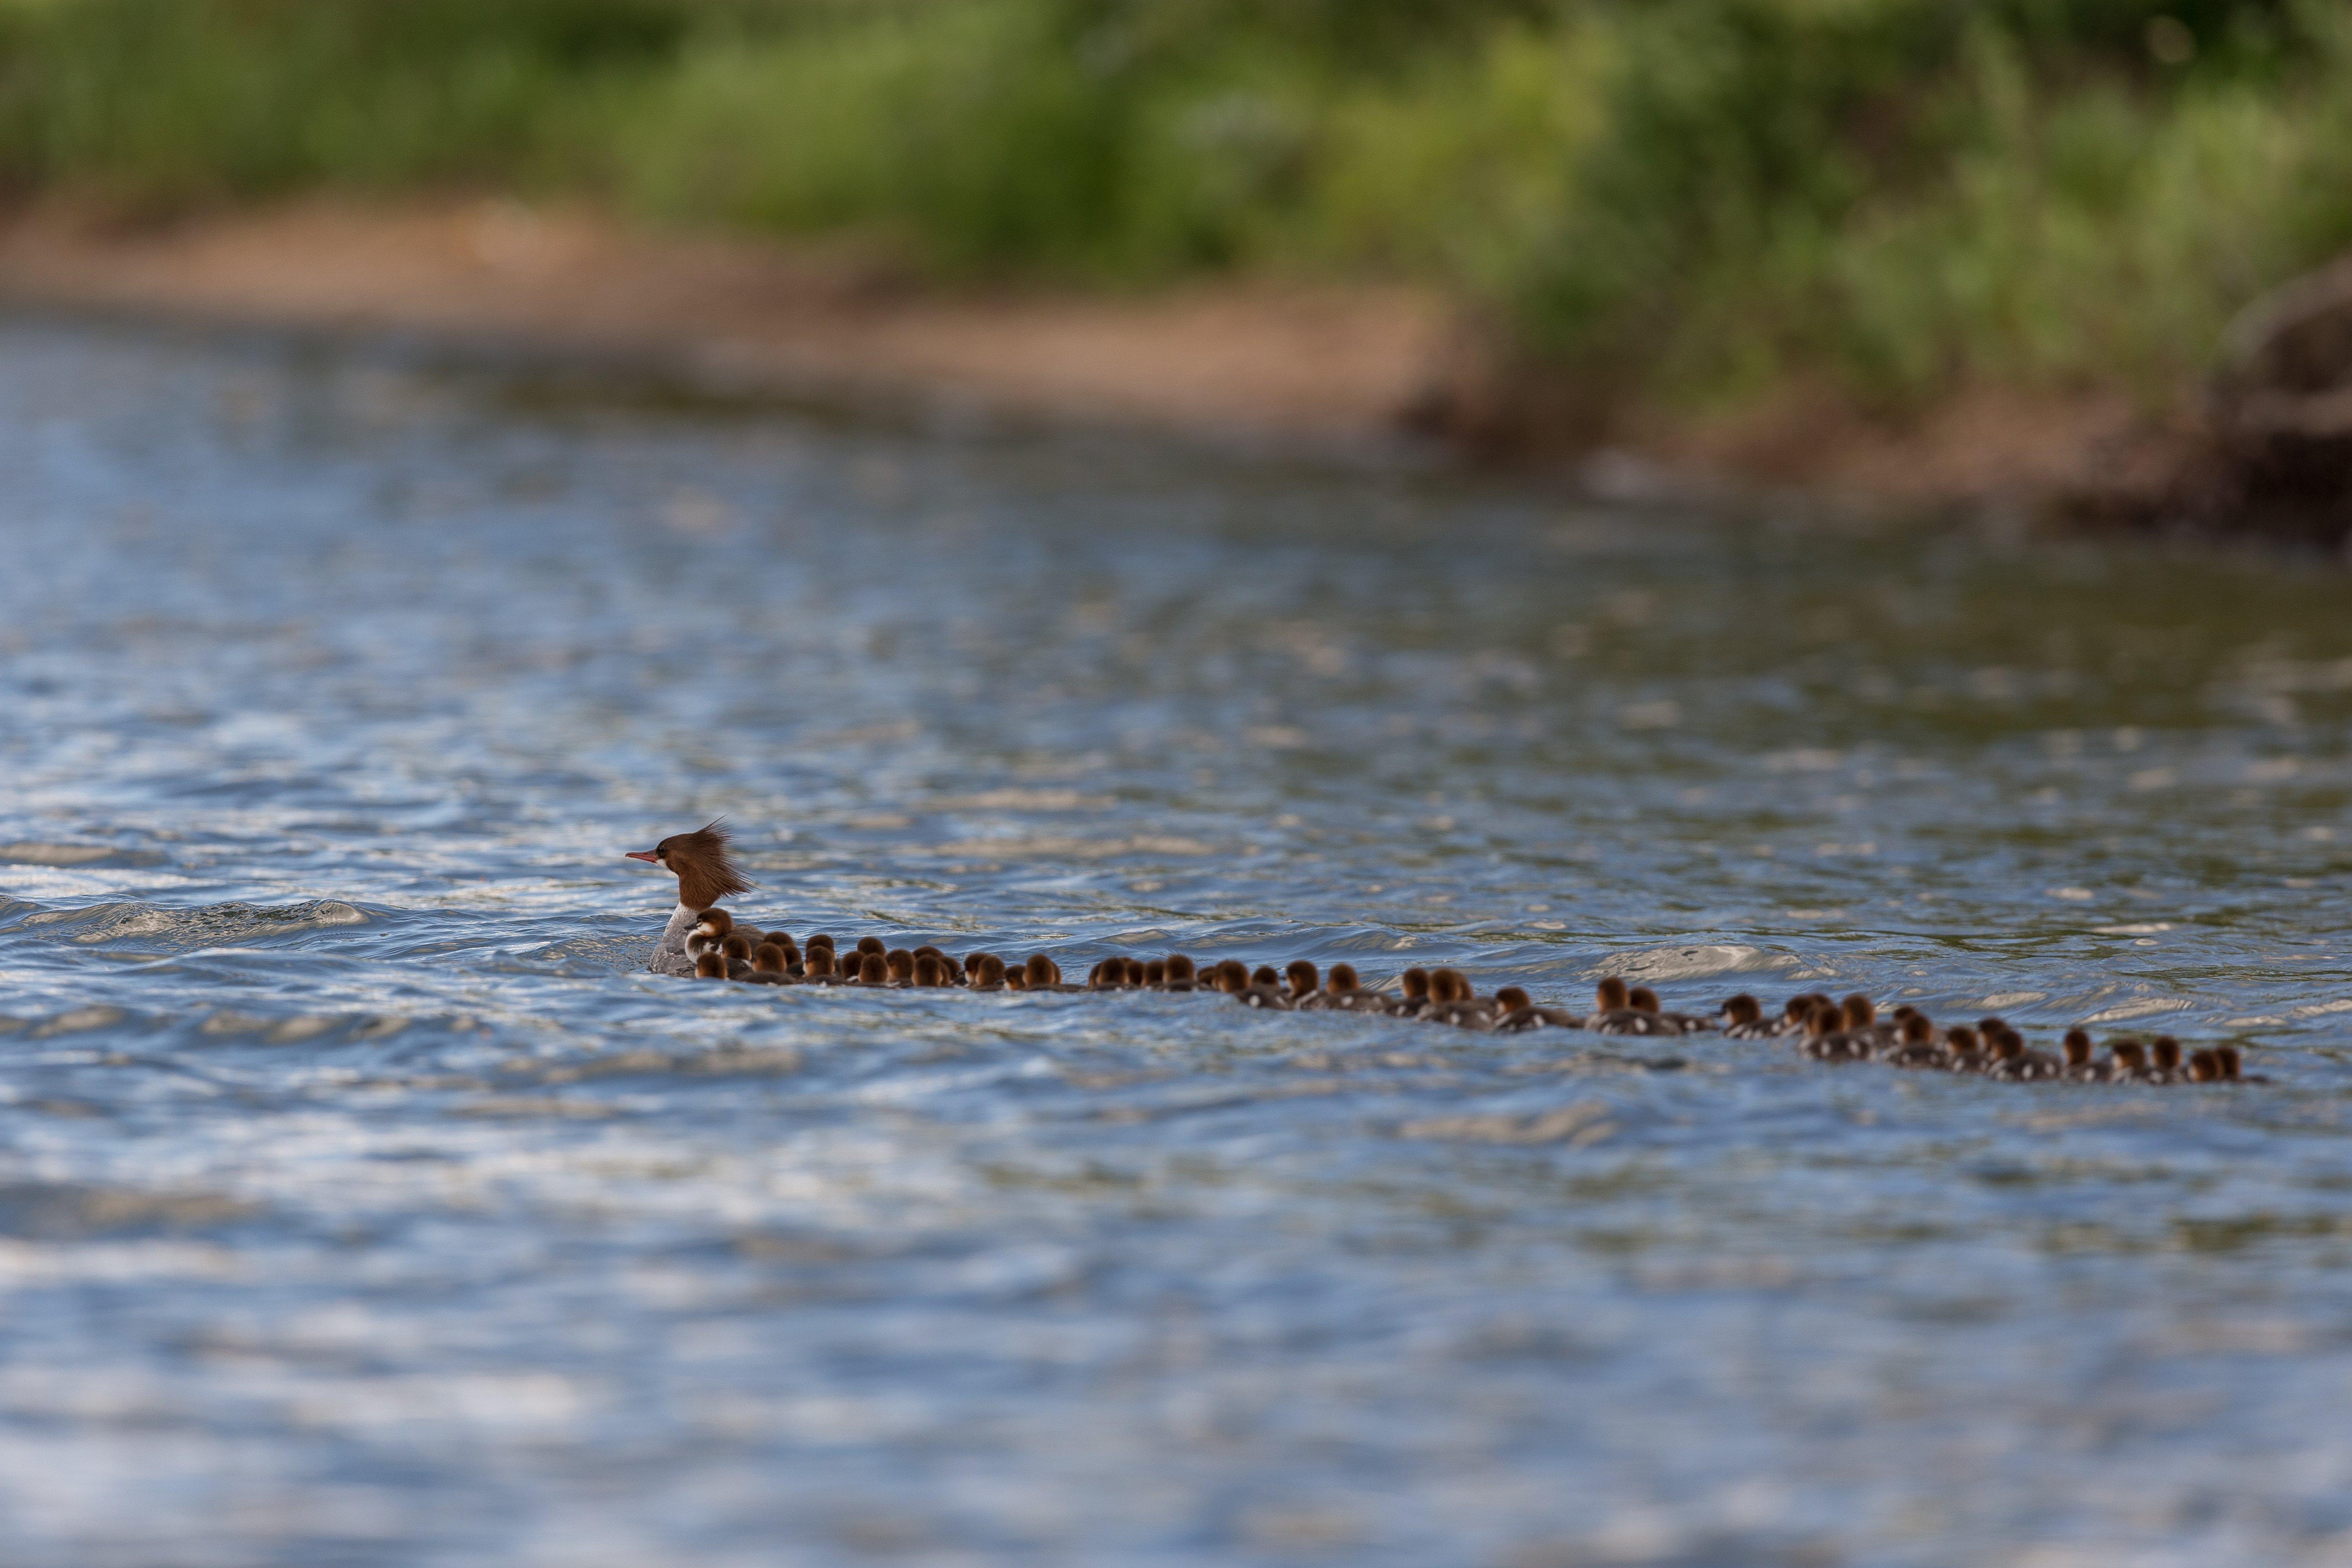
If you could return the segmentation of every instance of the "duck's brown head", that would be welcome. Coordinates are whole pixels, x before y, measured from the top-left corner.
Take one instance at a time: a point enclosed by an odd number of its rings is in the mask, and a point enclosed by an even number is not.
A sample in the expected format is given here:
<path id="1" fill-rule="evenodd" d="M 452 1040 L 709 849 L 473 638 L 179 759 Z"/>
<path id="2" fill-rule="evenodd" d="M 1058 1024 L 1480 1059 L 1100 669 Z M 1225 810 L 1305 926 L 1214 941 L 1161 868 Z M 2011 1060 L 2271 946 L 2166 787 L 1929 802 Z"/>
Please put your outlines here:
<path id="1" fill-rule="evenodd" d="M 1281 981 L 1282 975 L 1270 965 L 1260 965 L 1250 972 L 1250 981 L 1253 985 L 1263 986 L 1277 986 Z"/>
<path id="2" fill-rule="evenodd" d="M 1360 987 L 1360 976 L 1351 964 L 1341 963 L 1333 964 L 1328 976 L 1328 989 L 1334 992 L 1355 991 Z"/>
<path id="3" fill-rule="evenodd" d="M 1840 1005 L 1844 1026 L 1848 1029 L 1861 1029 L 1870 1027 L 1875 1021 L 1875 1005 L 1865 995 L 1858 993 L 1850 995 Z"/>
<path id="4" fill-rule="evenodd" d="M 1150 960 L 1143 963 L 1142 969 L 1144 978 L 1142 983 L 1148 985 L 1156 985 L 1163 984 L 1170 978 L 1168 962 L 1163 960 Z"/>
<path id="5" fill-rule="evenodd" d="M 1662 1003 L 1655 991 L 1644 985 L 1630 988 L 1628 994 L 1629 1003 L 1636 1010 L 1655 1015 L 1662 1011 Z"/>
<path id="6" fill-rule="evenodd" d="M 2239 1080 L 2242 1076 L 2242 1054 L 2236 1046 L 2224 1045 L 2214 1047 L 2214 1053 L 2224 1080 Z"/>
<path id="7" fill-rule="evenodd" d="M 2001 1060 L 2012 1060 L 2021 1058 L 2025 1053 L 2025 1045 L 2021 1037 L 2012 1029 L 2003 1029 L 1994 1037 L 1993 1047 L 1995 1056 Z"/>
<path id="8" fill-rule="evenodd" d="M 1933 1037 L 1933 1022 L 1924 1014 L 1915 1011 L 1902 1021 L 1900 1037 L 1905 1045 L 1926 1045 L 1931 1043 Z"/>
<path id="9" fill-rule="evenodd" d="M 836 973 L 835 953 L 830 947 L 813 946 L 806 951 L 803 961 L 804 976 L 814 979 L 830 979 Z"/>
<path id="10" fill-rule="evenodd" d="M 856 944 L 856 951 L 862 954 L 869 952 L 879 954 L 887 952 L 887 944 L 877 936 L 867 935 L 858 939 Z"/>
<path id="11" fill-rule="evenodd" d="M 1761 1005 L 1755 996 L 1746 994 L 1738 994 L 1729 998 L 1722 1005 L 1721 1011 L 1726 1019 L 1734 1025 L 1753 1025 L 1761 1019 Z"/>
<path id="12" fill-rule="evenodd" d="M 1622 1011 L 1630 1006 L 1630 992 L 1625 981 L 1615 975 L 1602 977 L 1596 987 L 1596 1000 L 1600 1010 L 1606 1012 Z"/>
<path id="13" fill-rule="evenodd" d="M 1320 984 L 1320 974 L 1316 965 L 1307 960 L 1293 960 L 1286 967 L 1286 973 L 1293 997 L 1304 997 L 1317 992 Z"/>
<path id="14" fill-rule="evenodd" d="M 722 818 L 695 831 L 665 837 L 650 851 L 626 852 L 626 858 L 660 865 L 678 878 L 678 902 L 688 909 L 708 910 L 725 898 L 749 891 L 752 884 L 743 876 L 732 858 L 729 834 Z"/>
<path id="15" fill-rule="evenodd" d="M 1026 988 L 1042 988 L 1057 983 L 1055 969 L 1048 955 L 1039 952 L 1031 954 L 1024 966 L 1024 976 Z"/>
<path id="16" fill-rule="evenodd" d="M 1528 994 L 1522 988 L 1515 985 L 1500 987 L 1495 994 L 1496 1000 L 1505 1010 L 1517 1012 L 1532 1005 Z"/>
<path id="17" fill-rule="evenodd" d="M 1129 956 L 1121 961 L 1126 985 L 1132 987 L 1139 987 L 1155 982 L 1148 978 L 1146 963 Z"/>
<path id="18" fill-rule="evenodd" d="M 1237 994 L 1248 989 L 1251 983 L 1248 969 L 1237 960 L 1226 960 L 1220 962 L 1215 970 L 1217 988 L 1227 994 Z"/>
<path id="19" fill-rule="evenodd" d="M 1431 978 L 1428 972 L 1416 966 L 1406 969 L 1400 977 L 1402 994 L 1407 1001 L 1427 1000 L 1431 994 Z"/>
<path id="20" fill-rule="evenodd" d="M 740 931 L 730 931 L 720 942 L 719 950 L 728 960 L 734 961 L 748 961 L 751 952 L 751 943 L 749 938 Z"/>
<path id="21" fill-rule="evenodd" d="M 1962 1025 L 1950 1027 L 1946 1034 L 1947 1043 L 1954 1053 L 1972 1055 L 1979 1049 L 1980 1042 L 1978 1033 L 1969 1026 Z"/>
<path id="22" fill-rule="evenodd" d="M 917 960 L 913 953 L 906 950 L 891 950 L 885 954 L 886 973 L 892 982 L 909 983 L 913 981 Z"/>
<path id="23" fill-rule="evenodd" d="M 892 977 L 890 968 L 883 954 L 876 952 L 865 952 L 860 957 L 858 977 L 861 984 L 871 985 L 887 984 Z"/>
<path id="24" fill-rule="evenodd" d="M 2151 1056 L 2156 1068 L 2168 1071 L 2177 1070 L 2180 1067 L 2182 1058 L 2182 1046 L 2177 1038 L 2168 1036 L 2158 1036 L 2151 1042 Z"/>
<path id="25" fill-rule="evenodd" d="M 2147 1062 L 2145 1047 L 2137 1041 L 2126 1040 L 2115 1043 L 2111 1047 L 2111 1055 L 2117 1067 L 2131 1071 L 2144 1070 Z"/>
<path id="26" fill-rule="evenodd" d="M 2063 1048 L 2066 1064 L 2072 1068 L 2089 1066 L 2093 1050 L 2093 1043 L 2087 1030 L 2077 1027 L 2067 1031 L 2063 1040 Z"/>
<path id="27" fill-rule="evenodd" d="M 1006 965 L 1001 956 L 983 952 L 973 954 L 974 966 L 971 972 L 972 986 L 979 989 L 1000 989 L 1005 986 L 1007 976 Z"/>
<path id="28" fill-rule="evenodd" d="M 1165 979 L 1167 983 L 1191 983 L 1198 981 L 1197 964 L 1189 956 L 1180 953 L 1169 955 L 1165 962 Z"/>
<path id="29" fill-rule="evenodd" d="M 702 910 L 698 916 L 695 930 L 714 941 L 730 934 L 733 929 L 732 916 L 722 909 L 714 908 Z"/>
<path id="30" fill-rule="evenodd" d="M 837 952 L 836 941 L 828 933 L 820 932 L 812 935 L 807 945 L 812 949 L 822 948 L 828 952 Z"/>
<path id="31" fill-rule="evenodd" d="M 945 970 L 940 957 L 934 953 L 921 952 L 915 955 L 912 974 L 913 984 L 919 987 L 938 987 L 946 985 Z"/>
<path id="32" fill-rule="evenodd" d="M 2191 1081 L 2200 1083 L 2217 1081 L 2221 1076 L 2219 1060 L 2213 1049 L 2204 1048 L 2191 1053 L 2189 1059 L 2189 1075 Z"/>
<path id="33" fill-rule="evenodd" d="M 752 951 L 751 963 L 755 971 L 767 973 L 781 973 L 786 972 L 787 963 L 784 949 L 774 942 L 764 942 Z"/>
<path id="34" fill-rule="evenodd" d="M 729 972 L 726 959 L 716 951 L 705 951 L 696 961 L 696 978 L 726 980 Z"/>

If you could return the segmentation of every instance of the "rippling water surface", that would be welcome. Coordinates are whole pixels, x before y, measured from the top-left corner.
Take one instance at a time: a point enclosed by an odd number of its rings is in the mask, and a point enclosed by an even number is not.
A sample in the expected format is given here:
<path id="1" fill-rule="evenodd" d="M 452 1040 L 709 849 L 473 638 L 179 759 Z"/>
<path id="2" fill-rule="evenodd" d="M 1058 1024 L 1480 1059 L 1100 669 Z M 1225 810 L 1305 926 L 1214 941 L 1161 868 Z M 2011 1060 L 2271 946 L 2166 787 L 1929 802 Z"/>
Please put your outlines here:
<path id="1" fill-rule="evenodd" d="M 2352 974 L 2340 926 L 2351 856 L 2352 616 L 2334 567 L 1629 509 L 1074 441 L 983 441 L 540 402 L 355 365 L 17 327 L 0 346 L 0 1559 L 13 1564 L 1496 1563 L 2352 1563 Z M 1055 954 L 1076 973 L 1108 950 L 1463 966 L 1573 1001 L 1609 969 L 1650 978 L 1675 1003 L 1856 986 L 1954 1018 L 1998 1008 L 2038 1037 L 2079 1019 L 2243 1043 L 2270 1084 L 2197 1090 L 2021 1086 L 1803 1062 L 1775 1045 L 1483 1037 L 1346 1015 L 1273 1016 L 1190 996 L 867 995 L 678 983 L 639 973 L 672 884 L 618 853 L 725 812 L 742 833 L 761 924 Z"/>

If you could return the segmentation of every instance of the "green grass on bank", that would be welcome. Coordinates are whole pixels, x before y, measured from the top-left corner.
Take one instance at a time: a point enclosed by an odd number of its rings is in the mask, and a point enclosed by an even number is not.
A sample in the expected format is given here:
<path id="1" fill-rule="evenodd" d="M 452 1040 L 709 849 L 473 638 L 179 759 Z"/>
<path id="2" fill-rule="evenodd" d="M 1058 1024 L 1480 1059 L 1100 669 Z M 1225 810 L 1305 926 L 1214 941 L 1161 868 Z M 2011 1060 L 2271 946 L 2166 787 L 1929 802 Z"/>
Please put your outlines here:
<path id="1" fill-rule="evenodd" d="M 1721 405 L 1804 375 L 1885 405 L 1918 405 L 1958 384 L 2122 385 L 2158 397 L 2204 362 L 2226 317 L 2256 291 L 2352 244 L 2352 5 L 2320 0 L 0 0 L 0 177 L 19 192 L 65 191 L 140 210 L 175 210 L 321 186 L 371 192 L 453 186 L 590 197 L 656 220 L 788 235 L 860 235 L 948 275 L 1018 275 L 1120 286 L 1218 269 L 1429 281 L 1475 306 L 1517 345 L 1625 401 Z"/>

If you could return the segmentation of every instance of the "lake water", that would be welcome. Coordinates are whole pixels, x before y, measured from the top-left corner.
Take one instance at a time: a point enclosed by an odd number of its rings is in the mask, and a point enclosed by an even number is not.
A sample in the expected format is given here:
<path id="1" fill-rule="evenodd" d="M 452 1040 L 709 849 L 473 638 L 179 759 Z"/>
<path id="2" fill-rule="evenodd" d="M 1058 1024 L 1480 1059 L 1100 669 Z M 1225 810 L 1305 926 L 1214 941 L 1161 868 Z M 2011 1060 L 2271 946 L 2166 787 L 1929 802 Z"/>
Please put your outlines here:
<path id="1" fill-rule="evenodd" d="M 1408 473 L 1333 472 L 1096 439 L 982 437 L 550 400 L 365 363 L 20 324 L 0 341 L 0 1562 L 26 1565 L 1496 1564 L 2352 1563 L 2351 617 L 2343 572 L 2320 563 L 1593 503 Z M 761 887 L 740 908 L 762 925 L 1055 955 L 1076 974 L 1106 952 L 1460 966 L 1572 1004 L 1613 969 L 1687 1005 L 1855 987 L 1956 1020 L 1999 1009 L 2042 1045 L 2073 1022 L 2242 1042 L 2270 1085 L 2183 1089 L 2029 1086 L 1807 1062 L 1777 1044 L 1477 1036 L 1379 1017 L 1261 1015 L 1205 996 L 859 994 L 677 983 L 640 973 L 674 884 L 620 854 L 725 813 Z"/>

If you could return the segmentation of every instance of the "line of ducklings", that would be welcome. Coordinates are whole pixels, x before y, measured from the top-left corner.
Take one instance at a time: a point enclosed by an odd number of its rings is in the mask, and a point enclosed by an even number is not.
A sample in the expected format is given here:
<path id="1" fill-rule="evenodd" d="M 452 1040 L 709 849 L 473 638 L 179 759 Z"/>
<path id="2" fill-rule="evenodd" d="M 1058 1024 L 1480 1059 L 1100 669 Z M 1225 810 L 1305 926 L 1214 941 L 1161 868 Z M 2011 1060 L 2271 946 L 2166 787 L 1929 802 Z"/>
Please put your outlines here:
<path id="1" fill-rule="evenodd" d="M 2240 1049 L 2225 1045 L 2187 1052 L 2174 1037 L 2115 1040 L 2101 1060 L 2086 1029 L 2067 1030 L 2058 1057 L 2030 1048 L 2020 1033 L 1997 1016 L 1939 1029 L 1927 1014 L 1906 1004 L 1882 1017 L 1868 996 L 1807 993 L 1792 997 L 1772 1016 L 1752 994 L 1735 994 L 1710 1014 L 1666 1011 L 1654 992 L 1612 975 L 1598 983 L 1593 1011 L 1584 1016 L 1535 1004 L 1523 987 L 1505 986 L 1485 997 L 1454 968 L 1408 968 L 1399 977 L 1397 993 L 1365 988 L 1352 964 L 1335 963 L 1326 977 L 1309 960 L 1295 960 L 1282 971 L 1225 960 L 1202 970 L 1184 953 L 1150 961 L 1115 955 L 1097 963 L 1083 984 L 1066 983 L 1058 963 L 1041 952 L 1017 963 L 982 950 L 957 960 L 932 944 L 898 951 L 869 935 L 843 955 L 830 934 L 813 934 L 804 947 L 785 931 L 736 925 L 725 910 L 708 910 L 687 941 L 698 977 L 751 984 L 1055 992 L 1139 990 L 1223 994 L 1265 1010 L 1337 1010 L 1408 1017 L 1474 1030 L 1516 1033 L 1559 1027 L 1613 1036 L 1675 1037 L 1713 1032 L 1738 1039 L 1784 1038 L 1809 1058 L 1835 1062 L 1874 1061 L 1901 1068 L 1973 1074 L 2011 1081 L 2126 1082 L 2158 1085 L 2267 1079 L 2243 1073 Z"/>

